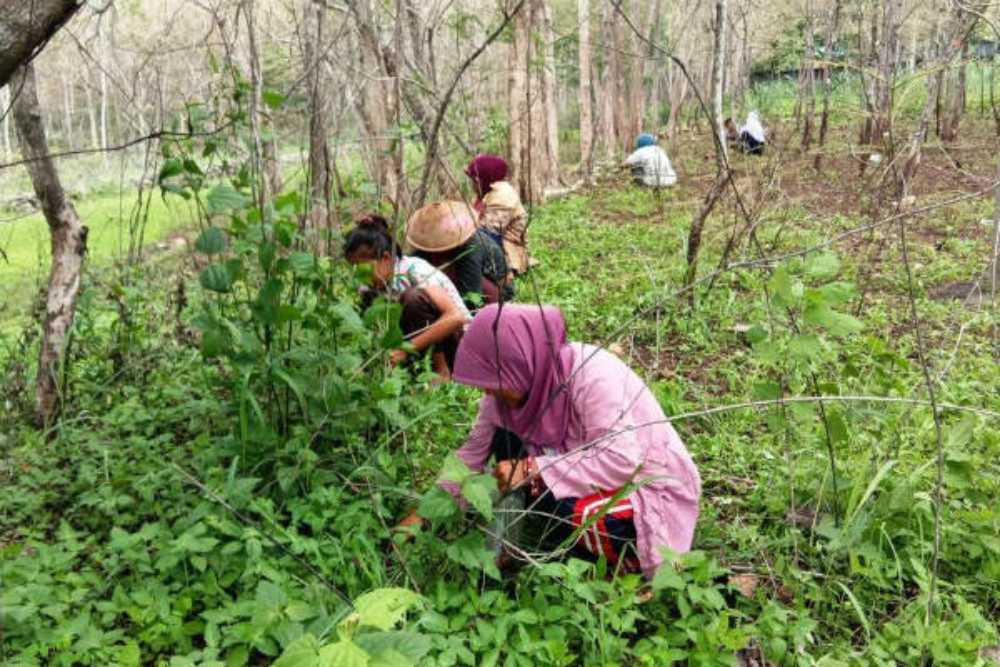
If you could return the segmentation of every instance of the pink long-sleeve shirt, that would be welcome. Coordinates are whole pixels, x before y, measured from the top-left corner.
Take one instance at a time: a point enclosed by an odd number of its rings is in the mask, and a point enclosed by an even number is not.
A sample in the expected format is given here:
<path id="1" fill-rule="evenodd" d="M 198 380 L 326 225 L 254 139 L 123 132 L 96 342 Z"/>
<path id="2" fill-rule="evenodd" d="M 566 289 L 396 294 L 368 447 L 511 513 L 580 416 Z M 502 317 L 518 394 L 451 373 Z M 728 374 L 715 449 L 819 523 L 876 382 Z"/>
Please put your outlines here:
<path id="1" fill-rule="evenodd" d="M 660 549 L 665 546 L 679 553 L 690 550 L 698 514 L 701 485 L 700 476 L 686 448 L 647 386 L 625 363 L 606 351 L 591 345 L 572 343 L 574 372 L 570 393 L 571 415 L 566 441 L 544 451 L 533 443 L 525 443 L 529 454 L 533 456 L 543 480 L 556 499 L 583 497 L 599 491 L 616 490 L 632 482 L 639 485 L 629 496 L 633 504 L 638 557 L 645 575 L 651 577 L 663 559 Z M 473 470 L 482 471 L 489 456 L 493 434 L 503 423 L 494 398 L 485 395 L 480 403 L 477 421 L 457 455 Z"/>

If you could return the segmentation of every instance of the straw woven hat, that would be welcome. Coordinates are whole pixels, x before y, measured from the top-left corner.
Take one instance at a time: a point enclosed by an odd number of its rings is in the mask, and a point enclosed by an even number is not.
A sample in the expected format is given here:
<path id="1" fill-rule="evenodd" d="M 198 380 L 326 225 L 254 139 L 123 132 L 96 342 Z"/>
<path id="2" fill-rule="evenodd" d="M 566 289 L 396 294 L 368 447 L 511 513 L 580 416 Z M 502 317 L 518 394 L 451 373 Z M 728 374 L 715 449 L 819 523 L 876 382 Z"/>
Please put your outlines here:
<path id="1" fill-rule="evenodd" d="M 427 252 L 444 252 L 458 247 L 470 239 L 476 231 L 475 214 L 465 203 L 458 201 L 442 201 L 429 204 L 419 209 L 410 216 L 406 229 L 406 242 L 415 249 Z"/>

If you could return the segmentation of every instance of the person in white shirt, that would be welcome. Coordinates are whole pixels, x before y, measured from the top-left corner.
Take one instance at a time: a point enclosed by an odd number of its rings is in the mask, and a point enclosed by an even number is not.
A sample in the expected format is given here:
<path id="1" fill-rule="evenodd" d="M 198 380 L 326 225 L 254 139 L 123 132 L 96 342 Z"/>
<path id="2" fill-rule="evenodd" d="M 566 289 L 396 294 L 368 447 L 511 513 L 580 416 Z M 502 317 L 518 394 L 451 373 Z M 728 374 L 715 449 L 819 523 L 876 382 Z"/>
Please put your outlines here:
<path id="1" fill-rule="evenodd" d="M 632 174 L 637 183 L 652 188 L 672 186 L 677 182 L 677 176 L 665 151 L 658 145 L 654 136 L 644 132 L 636 139 L 636 150 L 626 159 L 623 165 L 631 168 Z"/>
<path id="2" fill-rule="evenodd" d="M 729 141 L 736 144 L 741 151 L 748 154 L 759 155 L 763 153 L 766 142 L 766 133 L 757 111 L 750 111 L 744 125 L 737 128 L 731 117 L 726 119 L 725 125 Z"/>

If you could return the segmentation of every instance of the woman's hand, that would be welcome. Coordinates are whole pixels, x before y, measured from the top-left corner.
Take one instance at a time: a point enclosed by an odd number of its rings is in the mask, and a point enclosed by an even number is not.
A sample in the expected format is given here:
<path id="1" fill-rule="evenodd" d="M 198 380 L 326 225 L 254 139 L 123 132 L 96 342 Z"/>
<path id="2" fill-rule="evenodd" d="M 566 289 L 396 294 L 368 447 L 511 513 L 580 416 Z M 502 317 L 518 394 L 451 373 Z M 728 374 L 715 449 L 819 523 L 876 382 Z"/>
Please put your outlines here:
<path id="1" fill-rule="evenodd" d="M 524 459 L 518 460 L 504 460 L 497 462 L 493 472 L 494 476 L 497 480 L 499 491 L 502 493 L 515 488 L 527 482 L 529 477 L 528 466 L 528 462 Z"/>
<path id="2" fill-rule="evenodd" d="M 389 361 L 392 366 L 396 366 L 402 363 L 406 360 L 407 356 L 407 352 L 401 349 L 396 349 L 391 351 Z"/>

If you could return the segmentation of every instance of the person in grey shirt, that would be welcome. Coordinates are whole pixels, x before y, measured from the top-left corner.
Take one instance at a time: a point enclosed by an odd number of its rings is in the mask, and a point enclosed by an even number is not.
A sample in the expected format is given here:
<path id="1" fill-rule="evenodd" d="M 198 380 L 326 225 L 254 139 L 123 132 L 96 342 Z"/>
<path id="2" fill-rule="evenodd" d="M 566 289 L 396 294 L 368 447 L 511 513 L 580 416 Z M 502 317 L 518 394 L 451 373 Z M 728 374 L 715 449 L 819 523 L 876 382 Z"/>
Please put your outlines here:
<path id="1" fill-rule="evenodd" d="M 677 176 L 665 151 L 658 145 L 654 136 L 648 133 L 643 133 L 636 139 L 636 150 L 624 161 L 624 166 L 631 168 L 632 175 L 638 184 L 654 188 L 674 185 L 677 181 Z"/>

